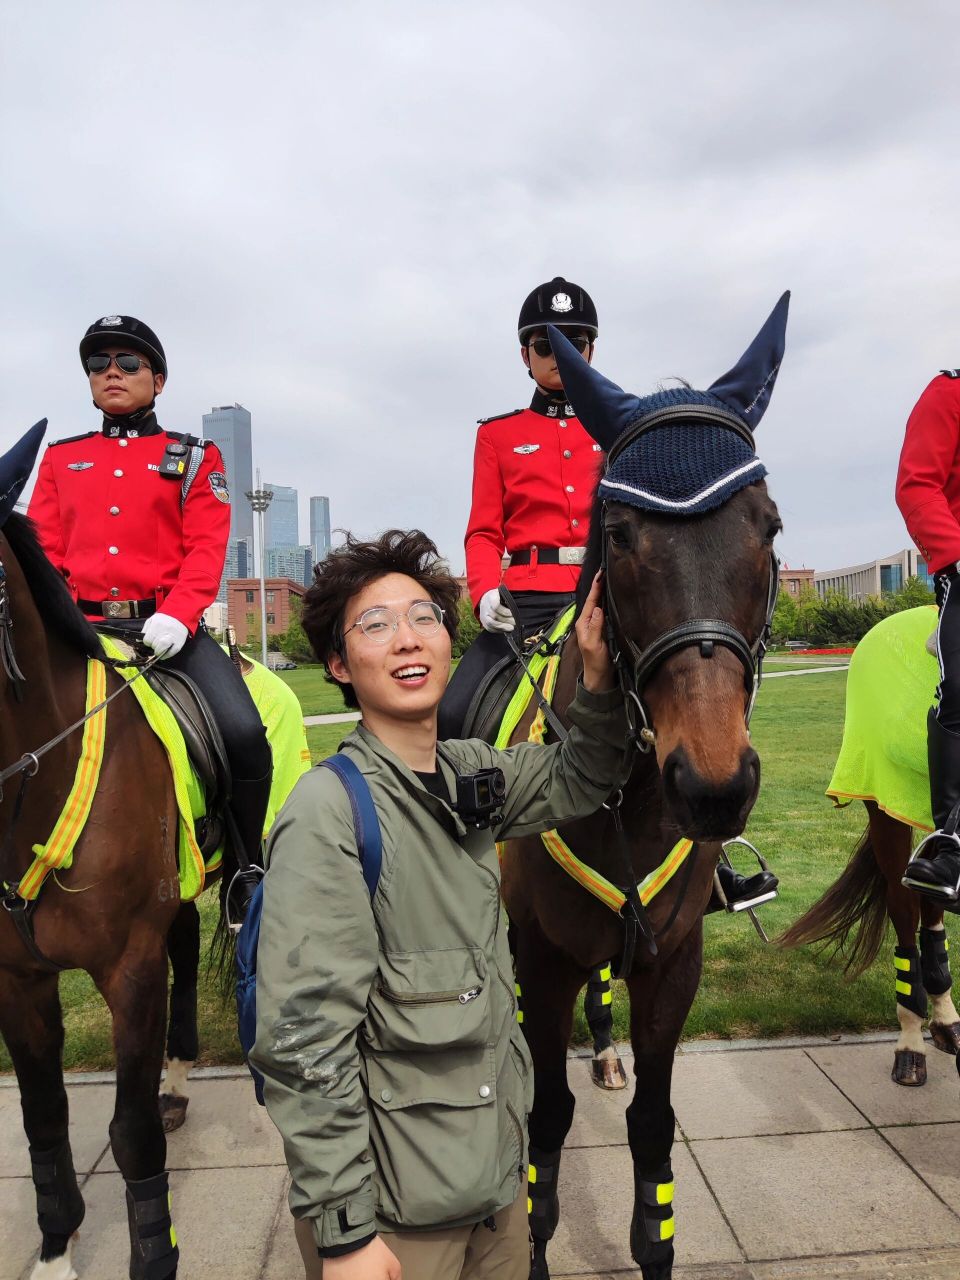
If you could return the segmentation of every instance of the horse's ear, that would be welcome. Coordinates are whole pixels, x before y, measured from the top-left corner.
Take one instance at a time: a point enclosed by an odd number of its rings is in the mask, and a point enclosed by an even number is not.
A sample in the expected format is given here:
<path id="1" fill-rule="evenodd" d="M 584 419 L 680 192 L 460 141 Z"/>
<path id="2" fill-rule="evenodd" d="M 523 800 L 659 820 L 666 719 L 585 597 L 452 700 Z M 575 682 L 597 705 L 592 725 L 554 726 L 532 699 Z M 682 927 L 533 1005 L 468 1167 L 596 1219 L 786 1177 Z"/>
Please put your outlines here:
<path id="1" fill-rule="evenodd" d="M 790 295 L 787 290 L 781 297 L 765 323 L 737 364 L 710 387 L 709 392 L 724 402 L 753 429 L 759 422 L 767 407 L 785 349 L 785 334 Z"/>
<path id="2" fill-rule="evenodd" d="M 33 468 L 47 425 L 47 420 L 43 419 L 30 428 L 24 436 L 5 454 L 0 459 L 0 527 L 4 524 L 13 509 L 20 494 Z"/>
<path id="3" fill-rule="evenodd" d="M 606 453 L 627 425 L 637 417 L 640 398 L 627 392 L 592 368 L 555 325 L 546 326 L 566 396 L 584 427 Z"/>

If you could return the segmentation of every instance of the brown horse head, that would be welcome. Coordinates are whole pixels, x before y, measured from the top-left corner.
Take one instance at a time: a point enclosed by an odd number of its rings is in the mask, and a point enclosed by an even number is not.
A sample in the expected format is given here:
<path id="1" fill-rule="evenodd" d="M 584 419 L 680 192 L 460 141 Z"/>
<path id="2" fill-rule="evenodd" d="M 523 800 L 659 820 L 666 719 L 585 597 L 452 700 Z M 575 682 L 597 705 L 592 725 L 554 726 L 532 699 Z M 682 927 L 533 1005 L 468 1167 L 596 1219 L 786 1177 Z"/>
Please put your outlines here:
<path id="1" fill-rule="evenodd" d="M 643 511 L 623 503 L 610 504 L 603 515 L 608 600 L 614 601 L 620 648 L 638 656 L 650 652 L 660 639 L 674 635 L 683 640 L 688 624 L 725 622 L 755 653 L 766 626 L 773 567 L 772 542 L 782 523 L 762 480 L 739 491 L 722 506 L 696 519 L 681 519 Z M 760 761 L 750 742 L 747 719 L 754 675 L 738 651 L 715 639 L 694 640 L 665 655 L 637 690 L 652 732 L 667 807 L 684 836 L 693 839 L 727 839 L 741 833 L 758 794 Z"/>
<path id="2" fill-rule="evenodd" d="M 783 354 L 789 294 L 785 294 L 738 363 L 704 392 L 685 386 L 641 398 L 625 392 L 587 364 L 555 328 L 548 329 L 566 391 L 580 418 L 608 455 L 598 487 L 583 589 L 599 565 L 604 569 L 610 644 L 642 747 L 655 747 L 667 810 L 684 836 L 698 840 L 731 838 L 743 830 L 759 789 L 759 758 L 749 743 L 749 715 L 776 594 L 777 564 L 772 541 L 782 526 L 763 479 L 766 471 L 754 448 L 753 431 L 765 411 Z"/>

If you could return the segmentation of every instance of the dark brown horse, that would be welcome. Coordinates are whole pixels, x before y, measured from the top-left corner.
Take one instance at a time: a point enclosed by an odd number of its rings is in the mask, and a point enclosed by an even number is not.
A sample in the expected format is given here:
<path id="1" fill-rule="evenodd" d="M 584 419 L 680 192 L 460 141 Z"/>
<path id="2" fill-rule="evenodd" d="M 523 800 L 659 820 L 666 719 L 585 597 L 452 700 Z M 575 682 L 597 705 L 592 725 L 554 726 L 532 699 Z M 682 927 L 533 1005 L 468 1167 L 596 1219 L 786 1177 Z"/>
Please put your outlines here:
<path id="1" fill-rule="evenodd" d="M 782 352 L 787 307 L 785 297 L 738 366 L 705 393 L 682 388 L 638 401 L 602 379 L 550 329 L 565 388 L 581 420 L 609 454 L 595 504 L 580 593 L 583 597 L 598 568 L 604 568 L 610 641 L 633 716 L 637 751 L 611 807 L 561 830 L 560 835 L 581 860 L 627 891 L 659 866 L 682 837 L 696 842 L 686 860 L 647 908 L 657 953 L 642 936 L 623 973 L 629 993 L 636 1088 L 626 1119 L 635 1180 L 631 1248 L 646 1280 L 669 1280 L 673 1263 L 671 1074 L 676 1046 L 700 979 L 703 919 L 722 842 L 742 832 L 758 792 L 760 769 L 749 738 L 748 717 L 776 588 L 773 540 L 781 526 L 749 434 L 766 405 Z M 572 1120 L 574 1100 L 568 1086 L 566 1057 L 576 996 L 594 967 L 613 958 L 615 968 L 624 962 L 625 921 L 571 879 L 537 837 L 509 843 L 503 854 L 503 892 L 513 926 L 525 1029 L 535 1065 L 535 1100 L 530 1122 L 532 1277 L 548 1278 L 546 1247 L 560 1215 L 557 1188 L 561 1150 Z M 554 707 L 562 712 L 571 701 L 581 663 L 573 637 L 561 658 Z"/>
<path id="2" fill-rule="evenodd" d="M 895 1049 L 891 1079 L 904 1086 L 922 1086 L 928 1077 L 922 1025 L 932 1004 L 929 1028 L 934 1047 L 956 1056 L 960 1047 L 960 1021 L 953 1001 L 942 906 L 900 884 L 911 853 L 914 829 L 930 830 L 929 795 L 926 754 L 926 720 L 937 682 L 937 663 L 924 651 L 936 614 L 924 606 L 888 617 L 871 629 L 856 648 L 849 671 L 843 745 L 828 793 L 842 802 L 849 798 L 864 799 L 869 825 L 841 875 L 779 941 L 785 947 L 819 943 L 845 954 L 845 973 L 853 979 L 872 965 L 885 941 L 889 919 L 896 936 L 893 979 L 900 1033 Z M 892 683 L 897 697 L 888 694 Z"/>
<path id="3" fill-rule="evenodd" d="M 34 1280 L 69 1280 L 71 1239 L 85 1216 L 68 1138 L 68 1109 L 61 1062 L 63 1027 L 58 991 L 58 972 L 69 967 L 87 970 L 107 1003 L 112 1017 L 117 1079 L 115 1111 L 110 1126 L 111 1147 L 126 1184 L 133 1280 L 173 1280 L 179 1260 L 168 1214 L 166 1143 L 157 1103 L 166 1023 L 167 935 L 179 906 L 176 803 L 166 755 L 131 694 L 121 693 L 106 710 L 105 748 L 97 790 L 70 868 L 48 876 L 31 919 L 34 949 L 26 944 L 14 923 L 12 892 L 33 861 L 32 846 L 45 843 L 75 781 L 82 730 L 77 727 L 25 772 L 5 780 L 0 808 L 0 875 L 8 888 L 0 916 L 0 1027 L 17 1075 L 36 1191 L 42 1244 Z M 88 657 L 103 657 L 98 637 L 74 605 L 61 578 L 44 557 L 25 518 L 0 509 L 0 647 L 5 659 L 0 669 L 0 769 L 7 769 L 83 718 Z M 9 457 L 0 461 L 0 492 L 11 493 Z M 121 689 L 121 679 L 107 667 L 107 694 Z M 31 467 L 28 462 L 18 482 L 21 487 Z"/>

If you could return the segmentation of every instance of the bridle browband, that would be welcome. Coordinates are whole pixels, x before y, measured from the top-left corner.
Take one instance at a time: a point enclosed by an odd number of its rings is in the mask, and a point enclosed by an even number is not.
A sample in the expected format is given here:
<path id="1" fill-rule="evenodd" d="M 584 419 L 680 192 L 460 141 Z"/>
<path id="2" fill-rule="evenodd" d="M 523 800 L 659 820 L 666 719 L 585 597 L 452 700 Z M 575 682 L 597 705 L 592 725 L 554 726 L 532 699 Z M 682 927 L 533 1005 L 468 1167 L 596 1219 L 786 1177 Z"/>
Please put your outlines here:
<path id="1" fill-rule="evenodd" d="M 601 501 L 601 554 L 608 647 L 624 697 L 632 740 L 640 752 L 649 752 L 656 741 L 652 718 L 643 698 L 643 689 L 667 658 L 687 648 L 699 646 L 702 658 L 712 658 L 717 644 L 733 652 L 742 665 L 747 699 L 745 722 L 749 724 L 762 676 L 762 663 L 767 647 L 779 586 L 779 559 L 771 549 L 765 620 L 757 638 L 752 644 L 737 628 L 725 620 L 714 618 L 689 619 L 662 633 L 641 650 L 624 630 L 609 581 L 608 572 L 607 499 Z M 647 414 L 629 427 L 615 443 L 607 456 L 605 470 L 627 449 L 649 430 L 680 419 L 707 422 L 733 431 L 754 449 L 754 438 L 748 427 L 734 414 L 712 406 L 674 405 Z"/>

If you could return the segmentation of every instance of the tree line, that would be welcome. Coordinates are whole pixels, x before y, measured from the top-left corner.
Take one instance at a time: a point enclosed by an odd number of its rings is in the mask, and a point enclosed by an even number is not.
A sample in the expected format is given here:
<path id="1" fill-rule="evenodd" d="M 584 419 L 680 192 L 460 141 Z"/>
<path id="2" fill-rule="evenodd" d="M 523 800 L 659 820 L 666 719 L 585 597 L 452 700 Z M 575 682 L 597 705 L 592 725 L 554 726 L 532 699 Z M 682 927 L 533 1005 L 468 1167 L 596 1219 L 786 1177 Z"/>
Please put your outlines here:
<path id="1" fill-rule="evenodd" d="M 789 641 L 804 641 L 811 647 L 852 646 L 883 618 L 902 610 L 935 603 L 934 594 L 918 578 L 910 577 L 898 591 L 855 601 L 836 590 L 828 591 L 822 599 L 812 586 L 804 585 L 796 597 L 781 589 L 773 617 L 771 640 L 774 645 L 782 645 Z"/>

